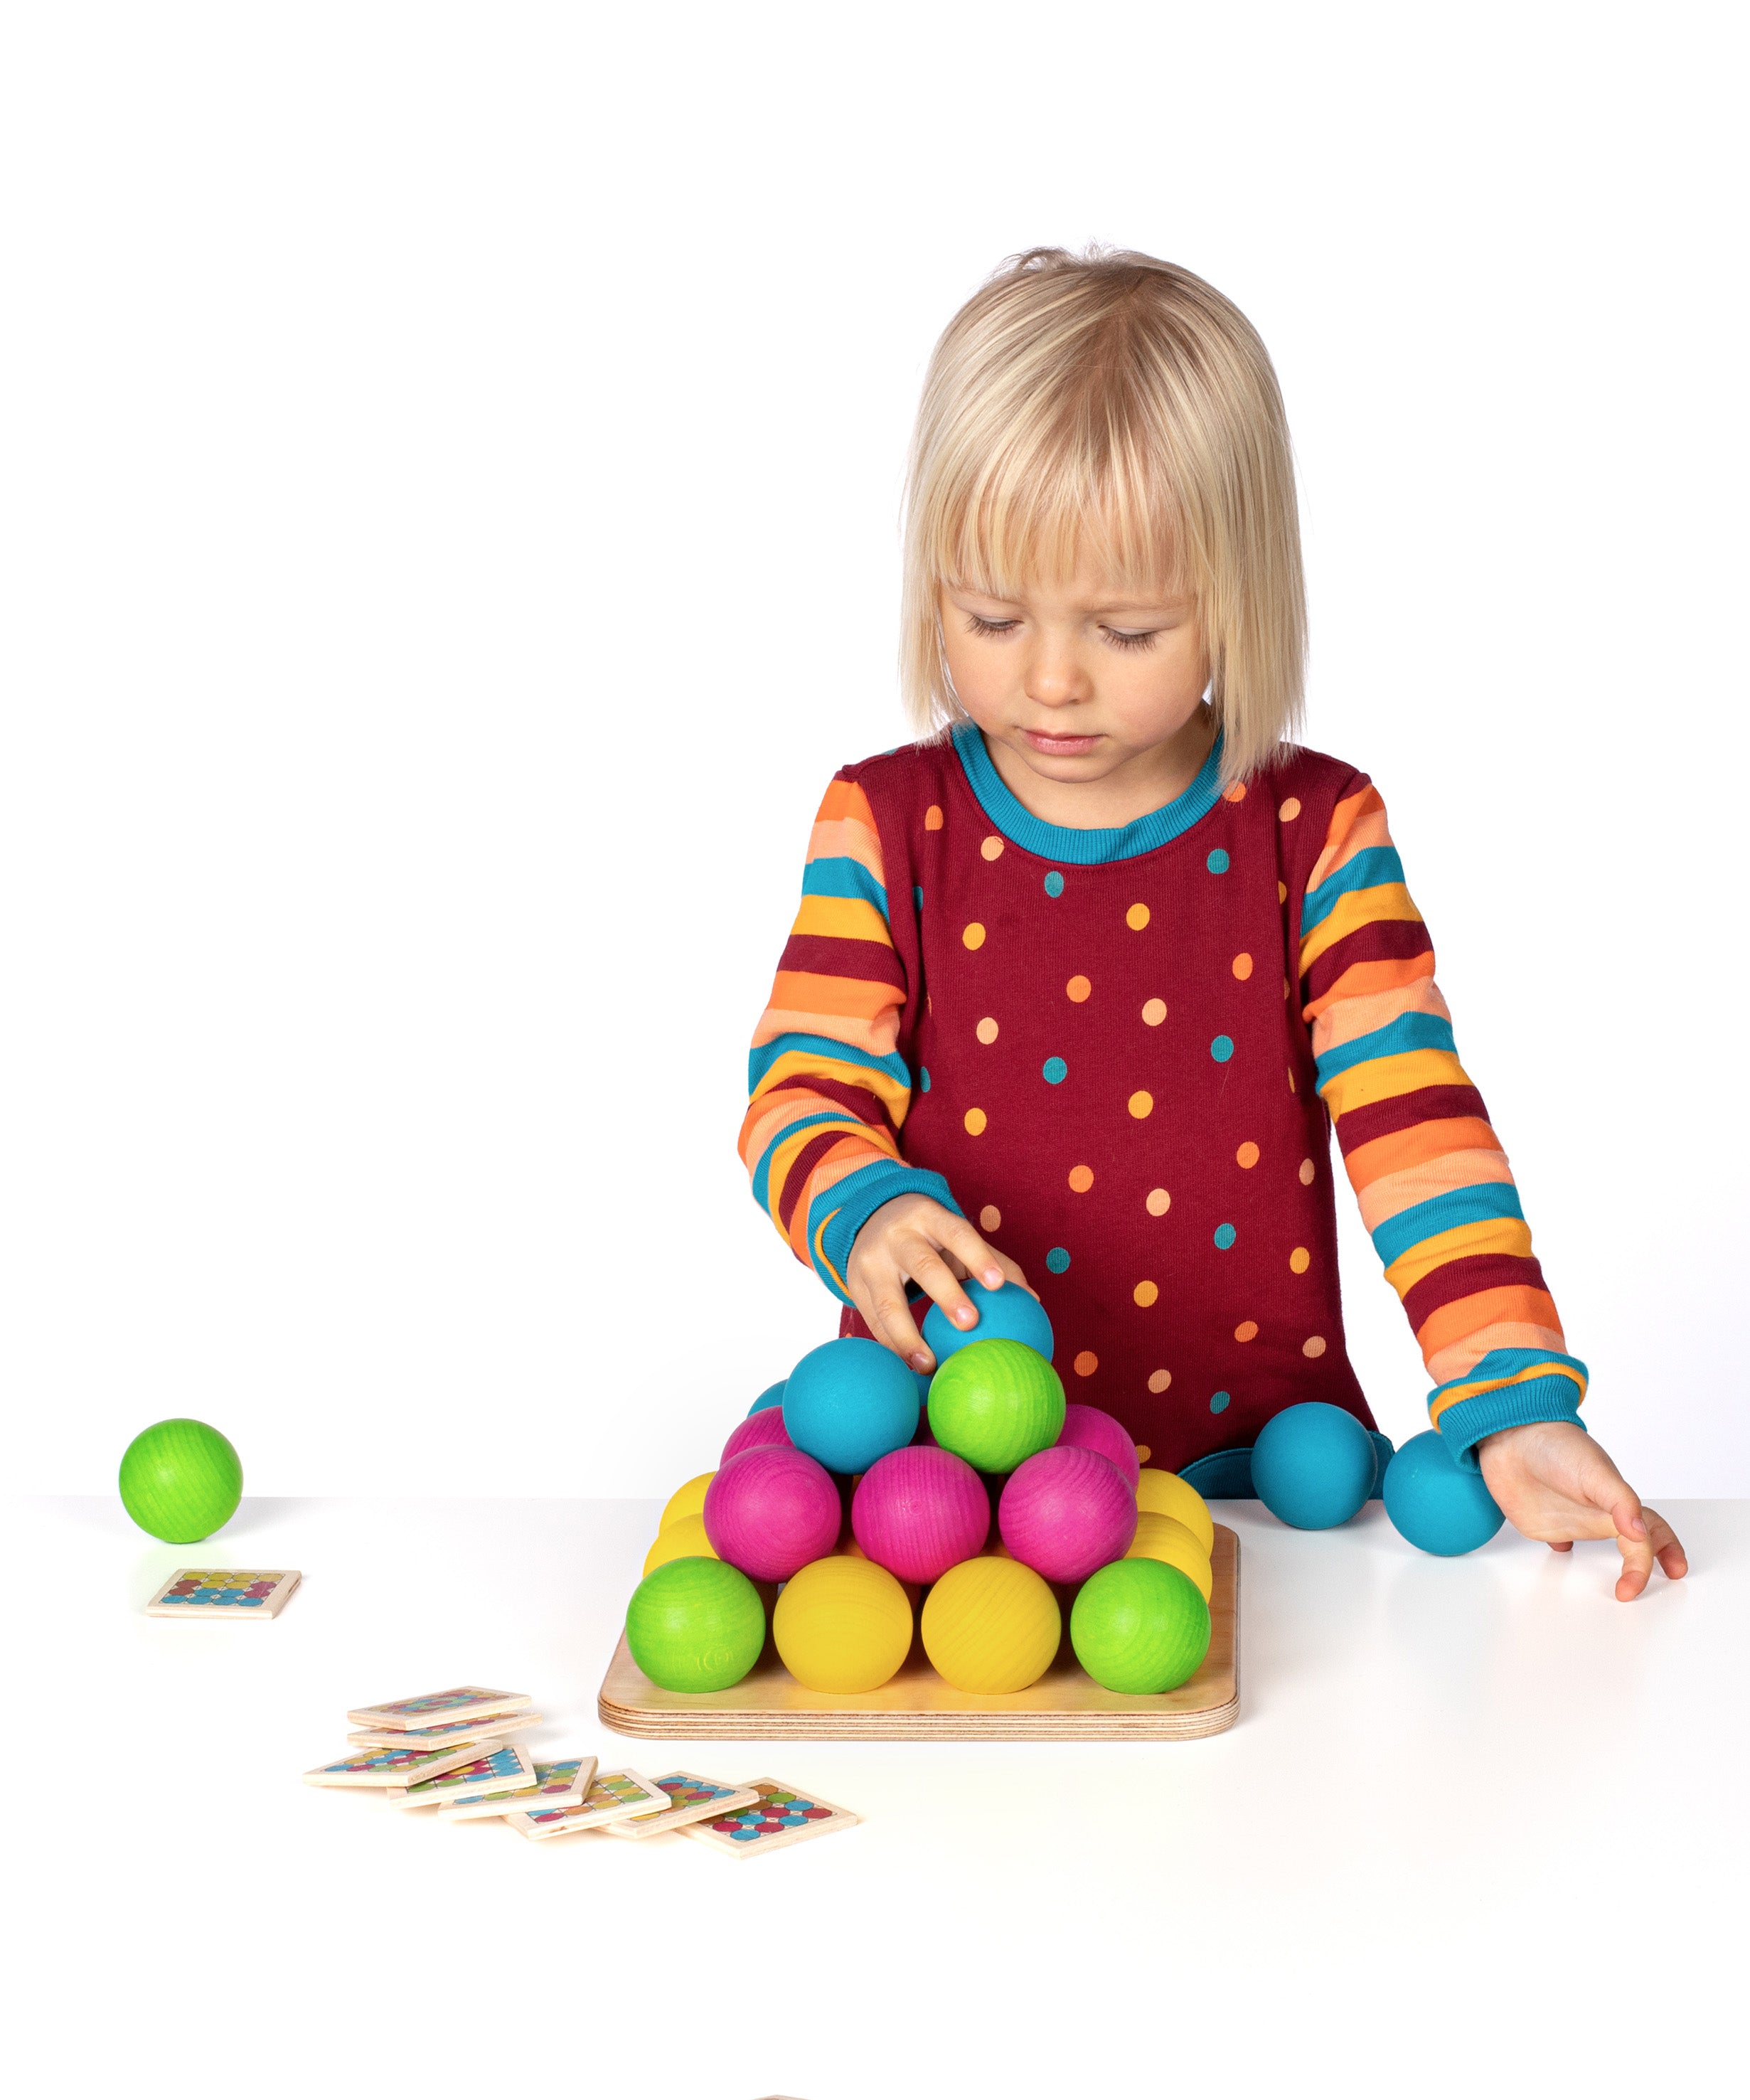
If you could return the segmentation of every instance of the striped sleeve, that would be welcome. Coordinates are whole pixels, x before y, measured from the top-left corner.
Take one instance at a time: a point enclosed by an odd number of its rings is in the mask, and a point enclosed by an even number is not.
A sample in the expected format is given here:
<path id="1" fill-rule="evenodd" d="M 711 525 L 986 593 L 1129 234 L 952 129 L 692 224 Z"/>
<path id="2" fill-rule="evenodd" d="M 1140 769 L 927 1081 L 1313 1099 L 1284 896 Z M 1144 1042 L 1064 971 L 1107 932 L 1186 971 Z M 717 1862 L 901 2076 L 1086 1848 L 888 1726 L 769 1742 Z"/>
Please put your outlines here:
<path id="1" fill-rule="evenodd" d="M 1435 982 L 1433 944 L 1407 889 L 1380 795 L 1366 782 L 1338 802 L 1303 898 L 1299 956 L 1303 1011 L 1311 1030 L 1319 1083 L 1367 1229 L 1419 1343 L 1433 1386 L 1430 1416 L 1457 1457 L 1474 1467 L 1474 1445 L 1493 1432 L 1525 1423 L 1575 1419 L 1587 1385 L 1586 1365 L 1571 1355 L 1532 1245 L 1506 1155 L 1456 1051 L 1449 1011 Z"/>
<path id="2" fill-rule="evenodd" d="M 957 1210 L 943 1177 L 908 1166 L 899 1139 L 912 1097 L 912 1074 L 897 1048 L 907 993 L 906 973 L 890 935 L 884 856 L 877 823 L 862 788 L 841 774 L 830 784 L 813 827 L 800 907 L 749 1055 L 749 1103 L 739 1145 L 756 1198 L 793 1250 L 842 1300 L 849 1301 L 844 1274 L 855 1235 L 873 1211 L 899 1194 L 922 1192 Z"/>

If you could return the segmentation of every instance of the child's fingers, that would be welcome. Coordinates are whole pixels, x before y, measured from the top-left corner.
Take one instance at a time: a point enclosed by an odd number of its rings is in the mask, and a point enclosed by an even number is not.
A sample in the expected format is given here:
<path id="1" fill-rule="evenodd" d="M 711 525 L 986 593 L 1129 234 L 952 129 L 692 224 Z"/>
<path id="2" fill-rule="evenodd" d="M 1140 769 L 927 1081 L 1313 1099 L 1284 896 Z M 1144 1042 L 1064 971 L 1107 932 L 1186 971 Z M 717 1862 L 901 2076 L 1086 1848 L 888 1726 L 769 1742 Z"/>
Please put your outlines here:
<path id="1" fill-rule="evenodd" d="M 906 1268 L 914 1282 L 927 1292 L 957 1328 L 968 1329 L 976 1324 L 977 1313 L 941 1251 L 920 1236 L 900 1250 Z"/>
<path id="2" fill-rule="evenodd" d="M 943 1249 L 958 1257 L 965 1265 L 966 1271 L 990 1289 L 1000 1288 L 1005 1280 L 1003 1259 L 981 1238 L 968 1222 L 950 1213 L 938 1237 Z"/>
<path id="3" fill-rule="evenodd" d="M 890 1283 L 885 1283 L 872 1293 L 867 1304 L 859 1303 L 858 1307 L 875 1336 L 914 1369 L 926 1371 L 934 1369 L 934 1359 L 926 1345 L 914 1319 L 900 1274 L 896 1270 Z"/>
<path id="4" fill-rule="evenodd" d="M 1648 1524 L 1649 1542 L 1655 1559 L 1668 1579 L 1680 1579 L 1688 1572 L 1687 1555 L 1668 1522 L 1658 1512 L 1642 1505 L 1642 1514 Z"/>

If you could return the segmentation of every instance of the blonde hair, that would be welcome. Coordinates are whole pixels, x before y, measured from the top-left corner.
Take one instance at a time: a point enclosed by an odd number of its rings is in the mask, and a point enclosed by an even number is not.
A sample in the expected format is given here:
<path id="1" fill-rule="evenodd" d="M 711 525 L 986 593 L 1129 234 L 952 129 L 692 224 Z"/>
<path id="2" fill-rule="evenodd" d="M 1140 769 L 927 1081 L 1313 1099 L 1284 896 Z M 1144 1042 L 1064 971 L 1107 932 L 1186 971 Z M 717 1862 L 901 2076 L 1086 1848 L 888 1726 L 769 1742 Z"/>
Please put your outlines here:
<path id="1" fill-rule="evenodd" d="M 1168 584 L 1193 594 L 1210 659 L 1211 708 L 1223 738 L 1223 778 L 1232 782 L 1272 763 L 1301 719 L 1306 650 L 1305 599 L 1292 455 L 1280 388 L 1263 341 L 1235 305 L 1192 272 L 1139 253 L 1038 248 L 1009 259 L 959 311 L 936 346 L 924 382 L 910 458 L 905 511 L 901 677 L 907 714 L 926 735 L 967 719 L 947 677 L 940 623 L 941 586 L 959 582 L 1009 597 L 1029 578 L 1068 576 L 1084 552 L 1128 587 Z"/>

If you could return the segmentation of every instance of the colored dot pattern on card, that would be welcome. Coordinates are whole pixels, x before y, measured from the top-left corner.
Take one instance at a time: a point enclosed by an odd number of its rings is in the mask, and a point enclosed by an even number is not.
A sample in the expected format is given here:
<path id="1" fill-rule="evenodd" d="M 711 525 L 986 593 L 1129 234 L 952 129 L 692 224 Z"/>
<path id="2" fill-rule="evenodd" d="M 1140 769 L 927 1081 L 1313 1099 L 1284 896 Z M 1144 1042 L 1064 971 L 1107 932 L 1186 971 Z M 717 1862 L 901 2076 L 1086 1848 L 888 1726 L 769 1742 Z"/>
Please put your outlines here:
<path id="1" fill-rule="evenodd" d="M 454 1793 L 459 1787 L 478 1786 L 482 1780 L 514 1781 L 518 1789 L 527 1785 L 523 1762 L 514 1748 L 508 1746 L 410 1789 L 408 1793 L 426 1798 Z"/>
<path id="2" fill-rule="evenodd" d="M 581 1819 L 609 1807 L 624 1807 L 651 1799 L 651 1795 L 644 1785 L 621 1772 L 597 1777 L 579 1808 L 529 1811 L 530 1822 L 547 1824 L 574 1818 Z"/>
<path id="3" fill-rule="evenodd" d="M 711 1821 L 706 1827 L 738 1842 L 753 1842 L 810 1823 L 829 1819 L 835 1811 L 791 1792 L 778 1789 L 762 1794 L 757 1801 L 738 1813 Z"/>
<path id="4" fill-rule="evenodd" d="M 572 1793 L 584 1760 L 577 1758 L 553 1763 L 535 1762 L 535 1782 L 505 1789 L 486 1791 L 463 1797 L 458 1806 L 487 1801 L 526 1800 L 533 1802 L 540 1797 Z"/>
<path id="5" fill-rule="evenodd" d="M 267 1601 L 281 1577 L 276 1574 L 257 1575 L 246 1581 L 239 1571 L 190 1571 L 165 1590 L 158 1601 L 165 1604 L 216 1605 L 245 1608 L 261 1606 Z"/>
<path id="6" fill-rule="evenodd" d="M 398 1774 L 428 1765 L 432 1760 L 432 1752 L 427 1747 L 404 1749 L 390 1749 L 362 1751 L 355 1757 L 336 1761 L 320 1768 L 323 1771 L 337 1774 Z"/>

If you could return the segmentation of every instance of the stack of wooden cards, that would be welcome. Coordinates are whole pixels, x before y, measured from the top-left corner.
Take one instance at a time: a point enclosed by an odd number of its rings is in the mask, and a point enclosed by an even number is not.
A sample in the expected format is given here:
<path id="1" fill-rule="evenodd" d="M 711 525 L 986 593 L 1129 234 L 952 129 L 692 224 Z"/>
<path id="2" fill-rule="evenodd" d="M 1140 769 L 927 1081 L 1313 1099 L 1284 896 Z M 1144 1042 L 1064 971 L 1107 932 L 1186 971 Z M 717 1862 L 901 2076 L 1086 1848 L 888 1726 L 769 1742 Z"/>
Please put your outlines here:
<path id="1" fill-rule="evenodd" d="M 436 1807 L 439 1822 L 500 1818 L 525 1838 L 540 1842 L 583 1832 L 637 1839 L 674 1829 L 741 1856 L 854 1824 L 859 1818 L 768 1778 L 735 1785 L 690 1771 L 674 1771 L 655 1780 L 629 1767 L 602 1773 L 589 1755 L 544 1762 L 532 1758 L 520 1736 L 540 1719 L 530 1696 L 469 1684 L 352 1710 L 350 1754 L 303 1775 L 312 1785 L 375 1788 L 398 1808 Z"/>

